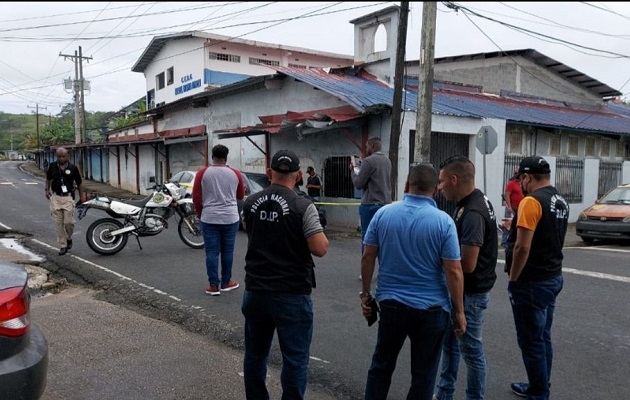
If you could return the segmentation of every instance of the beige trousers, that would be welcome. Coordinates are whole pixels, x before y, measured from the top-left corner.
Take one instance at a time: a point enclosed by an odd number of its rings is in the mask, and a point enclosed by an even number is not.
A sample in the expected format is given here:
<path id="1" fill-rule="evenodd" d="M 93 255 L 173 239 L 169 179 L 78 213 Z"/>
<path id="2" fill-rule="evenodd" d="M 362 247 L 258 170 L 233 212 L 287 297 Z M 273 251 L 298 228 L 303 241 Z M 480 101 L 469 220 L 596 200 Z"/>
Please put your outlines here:
<path id="1" fill-rule="evenodd" d="M 50 210 L 55 227 L 57 237 L 57 241 L 60 247 L 67 247 L 67 241 L 72 239 L 72 235 L 74 230 L 74 226 L 76 222 L 75 217 L 75 207 L 73 198 L 70 196 L 59 196 L 53 193 L 50 198 Z"/>

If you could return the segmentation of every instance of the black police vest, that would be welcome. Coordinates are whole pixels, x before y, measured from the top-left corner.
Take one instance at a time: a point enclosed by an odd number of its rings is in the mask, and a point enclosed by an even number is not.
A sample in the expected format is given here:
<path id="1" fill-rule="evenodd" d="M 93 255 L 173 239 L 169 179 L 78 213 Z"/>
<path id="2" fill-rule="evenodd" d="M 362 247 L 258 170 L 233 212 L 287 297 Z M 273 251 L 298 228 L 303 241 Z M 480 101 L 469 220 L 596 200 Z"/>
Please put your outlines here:
<path id="1" fill-rule="evenodd" d="M 518 279 L 520 281 L 540 281 L 550 279 L 561 275 L 563 256 L 562 250 L 568 225 L 569 205 L 553 186 L 548 186 L 537 190 L 528 195 L 535 198 L 541 204 L 542 215 L 534 232 L 528 259 Z"/>
<path id="2" fill-rule="evenodd" d="M 297 294 L 310 294 L 315 285 L 314 262 L 303 231 L 303 216 L 311 201 L 288 188 L 278 185 L 272 185 L 264 190 L 248 197 L 243 205 L 243 213 L 249 242 L 245 260 L 245 283 L 247 291 L 264 291 Z"/>
<path id="3" fill-rule="evenodd" d="M 462 221 L 468 213 L 477 213 L 483 217 L 484 223 L 484 234 L 483 243 L 479 251 L 476 268 L 472 273 L 464 273 L 464 293 L 485 293 L 492 289 L 496 281 L 497 276 L 495 271 L 497 262 L 498 245 L 496 216 L 492 205 L 488 198 L 477 188 L 471 194 L 458 202 L 454 217 L 458 233 L 458 237 L 462 237 Z"/>

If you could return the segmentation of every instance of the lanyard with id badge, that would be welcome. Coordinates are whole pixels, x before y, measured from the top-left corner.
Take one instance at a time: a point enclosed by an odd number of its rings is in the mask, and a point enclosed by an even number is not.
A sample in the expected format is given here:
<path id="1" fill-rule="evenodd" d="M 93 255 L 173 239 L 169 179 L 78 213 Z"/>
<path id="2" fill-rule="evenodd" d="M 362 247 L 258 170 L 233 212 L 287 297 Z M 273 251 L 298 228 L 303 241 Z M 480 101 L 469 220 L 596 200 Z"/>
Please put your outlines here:
<path id="1" fill-rule="evenodd" d="M 68 191 L 68 187 L 66 186 L 64 178 L 64 173 L 70 173 L 70 170 L 59 168 L 60 172 L 61 186 L 61 190 L 62 194 L 66 194 L 70 191 Z"/>

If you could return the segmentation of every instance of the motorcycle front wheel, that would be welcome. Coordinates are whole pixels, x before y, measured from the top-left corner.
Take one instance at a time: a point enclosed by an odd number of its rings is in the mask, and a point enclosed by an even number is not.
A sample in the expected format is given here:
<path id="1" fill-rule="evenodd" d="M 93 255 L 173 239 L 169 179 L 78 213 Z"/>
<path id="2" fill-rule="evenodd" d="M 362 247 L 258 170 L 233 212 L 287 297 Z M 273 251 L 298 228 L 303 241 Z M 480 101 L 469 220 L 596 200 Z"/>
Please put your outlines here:
<path id="1" fill-rule="evenodd" d="M 199 221 L 195 213 L 188 213 L 185 217 L 181 218 L 178 224 L 178 233 L 181 240 L 188 246 L 195 249 L 200 249 L 204 247 L 203 233 L 202 232 L 199 223 Z"/>
<path id="2" fill-rule="evenodd" d="M 96 221 L 89 226 L 86 235 L 87 245 L 95 252 L 102 255 L 112 255 L 117 253 L 123 249 L 126 245 L 128 238 L 127 234 L 123 234 L 116 236 L 112 236 L 109 232 L 123 228 L 123 224 L 118 220 L 110 218 L 104 218 Z"/>

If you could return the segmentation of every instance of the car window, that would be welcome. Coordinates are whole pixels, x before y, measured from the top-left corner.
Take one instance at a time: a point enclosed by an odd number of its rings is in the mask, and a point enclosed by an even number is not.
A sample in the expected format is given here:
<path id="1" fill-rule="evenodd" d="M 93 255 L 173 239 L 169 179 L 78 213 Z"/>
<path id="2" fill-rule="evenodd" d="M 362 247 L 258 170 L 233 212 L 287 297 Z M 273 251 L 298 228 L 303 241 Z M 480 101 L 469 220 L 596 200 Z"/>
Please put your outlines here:
<path id="1" fill-rule="evenodd" d="M 178 172 L 171 177 L 170 181 L 173 182 L 177 181 L 178 182 L 180 181 L 182 174 L 182 172 Z"/>
<path id="2" fill-rule="evenodd" d="M 256 193 L 263 190 L 263 187 L 255 181 L 251 179 L 249 179 L 250 190 L 250 194 L 252 193 Z"/>
<path id="3" fill-rule="evenodd" d="M 182 177 L 180 182 L 183 183 L 189 183 L 193 180 L 194 176 L 189 172 L 185 172 Z"/>
<path id="4" fill-rule="evenodd" d="M 630 203 L 630 188 L 616 188 L 604 196 L 600 201 L 600 203 Z"/>

